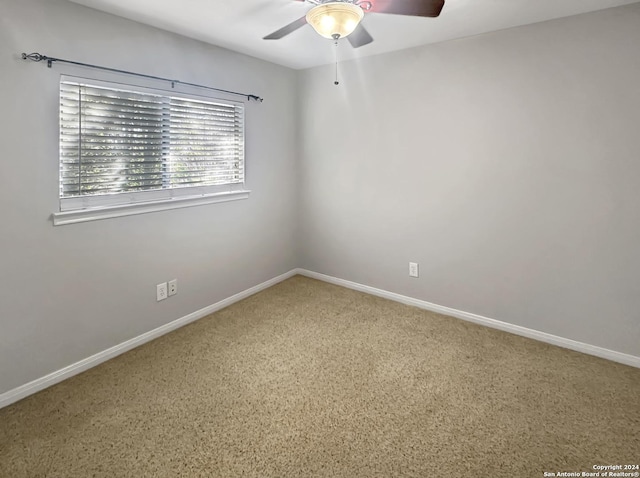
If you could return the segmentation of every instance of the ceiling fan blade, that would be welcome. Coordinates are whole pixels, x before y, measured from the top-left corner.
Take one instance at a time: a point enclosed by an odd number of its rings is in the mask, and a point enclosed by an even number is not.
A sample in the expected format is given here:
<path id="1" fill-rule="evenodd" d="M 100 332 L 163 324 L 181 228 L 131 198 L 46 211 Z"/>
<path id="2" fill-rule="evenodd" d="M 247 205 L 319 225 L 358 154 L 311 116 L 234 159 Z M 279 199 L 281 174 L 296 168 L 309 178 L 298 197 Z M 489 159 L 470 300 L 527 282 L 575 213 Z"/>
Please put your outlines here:
<path id="1" fill-rule="evenodd" d="M 346 37 L 353 48 L 358 48 L 372 42 L 373 38 L 364 27 L 361 23 L 360 23 L 353 32 Z"/>
<path id="2" fill-rule="evenodd" d="M 443 0 L 371 0 L 372 7 L 369 12 L 393 14 L 428 17 L 438 17 L 444 5 L 445 1 Z"/>
<path id="3" fill-rule="evenodd" d="M 306 17 L 301 17 L 293 22 L 278 30 L 264 37 L 265 40 L 279 39 L 293 32 L 298 29 L 307 24 Z"/>

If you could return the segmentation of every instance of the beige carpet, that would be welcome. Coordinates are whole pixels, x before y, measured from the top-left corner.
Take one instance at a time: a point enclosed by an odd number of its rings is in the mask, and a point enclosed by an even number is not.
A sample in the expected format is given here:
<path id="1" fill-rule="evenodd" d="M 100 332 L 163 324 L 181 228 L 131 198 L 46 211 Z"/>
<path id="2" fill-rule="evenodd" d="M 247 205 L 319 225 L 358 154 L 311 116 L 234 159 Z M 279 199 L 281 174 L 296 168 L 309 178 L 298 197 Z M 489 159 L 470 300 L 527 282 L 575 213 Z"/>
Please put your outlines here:
<path id="1" fill-rule="evenodd" d="M 0 477 L 9 477 L 332 477 L 542 477 L 544 472 L 591 471 L 593 465 L 640 463 L 640 370 L 591 357 L 298 276 L 0 411 Z"/>

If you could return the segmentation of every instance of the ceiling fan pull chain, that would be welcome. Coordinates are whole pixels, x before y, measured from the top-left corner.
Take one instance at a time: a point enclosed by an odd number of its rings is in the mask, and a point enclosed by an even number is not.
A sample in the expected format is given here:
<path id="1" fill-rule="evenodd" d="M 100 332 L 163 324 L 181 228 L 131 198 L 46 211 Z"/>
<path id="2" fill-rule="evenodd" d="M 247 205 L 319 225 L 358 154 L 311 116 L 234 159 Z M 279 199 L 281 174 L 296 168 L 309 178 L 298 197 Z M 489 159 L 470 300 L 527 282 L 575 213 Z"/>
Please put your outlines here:
<path id="1" fill-rule="evenodd" d="M 335 43 L 335 78 L 334 85 L 339 85 L 338 76 L 338 41 L 336 38 Z"/>

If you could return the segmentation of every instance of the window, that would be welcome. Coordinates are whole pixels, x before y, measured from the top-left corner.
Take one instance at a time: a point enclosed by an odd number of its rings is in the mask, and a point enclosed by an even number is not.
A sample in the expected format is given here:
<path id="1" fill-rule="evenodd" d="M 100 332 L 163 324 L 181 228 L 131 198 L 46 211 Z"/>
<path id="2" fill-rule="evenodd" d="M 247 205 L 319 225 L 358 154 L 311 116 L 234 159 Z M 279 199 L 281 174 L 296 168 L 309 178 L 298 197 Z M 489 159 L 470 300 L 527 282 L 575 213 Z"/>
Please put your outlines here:
<path id="1" fill-rule="evenodd" d="M 126 214 L 144 212 L 140 205 L 151 205 L 155 208 L 161 203 L 187 205 L 195 199 L 198 205 L 203 199 L 227 200 L 235 196 L 246 197 L 248 192 L 244 190 L 244 104 L 224 100 L 189 96 L 158 90 L 63 77 L 60 83 L 60 212 L 53 217 L 62 220 L 67 212 L 118 208 Z"/>

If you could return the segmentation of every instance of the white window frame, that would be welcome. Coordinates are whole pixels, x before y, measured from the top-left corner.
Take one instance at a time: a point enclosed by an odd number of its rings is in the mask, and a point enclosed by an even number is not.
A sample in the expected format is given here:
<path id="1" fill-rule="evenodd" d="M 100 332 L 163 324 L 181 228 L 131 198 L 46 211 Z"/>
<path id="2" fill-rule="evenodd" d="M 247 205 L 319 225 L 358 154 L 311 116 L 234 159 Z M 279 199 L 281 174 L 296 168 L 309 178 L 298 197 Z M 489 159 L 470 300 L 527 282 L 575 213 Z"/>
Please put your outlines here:
<path id="1" fill-rule="evenodd" d="M 156 190 L 59 198 L 59 211 L 52 214 L 54 225 L 62 225 L 159 211 L 249 198 L 250 190 L 246 189 L 244 182 L 223 185 L 160 189 Z M 231 105 L 243 105 L 243 103 L 222 98 L 148 87 L 133 84 L 99 80 L 61 74 L 59 82 L 75 82 L 100 87 L 112 88 L 199 101 L 220 102 Z M 58 171 L 60 171 L 60 154 L 58 160 Z M 246 168 L 246 158 L 242 159 Z"/>

